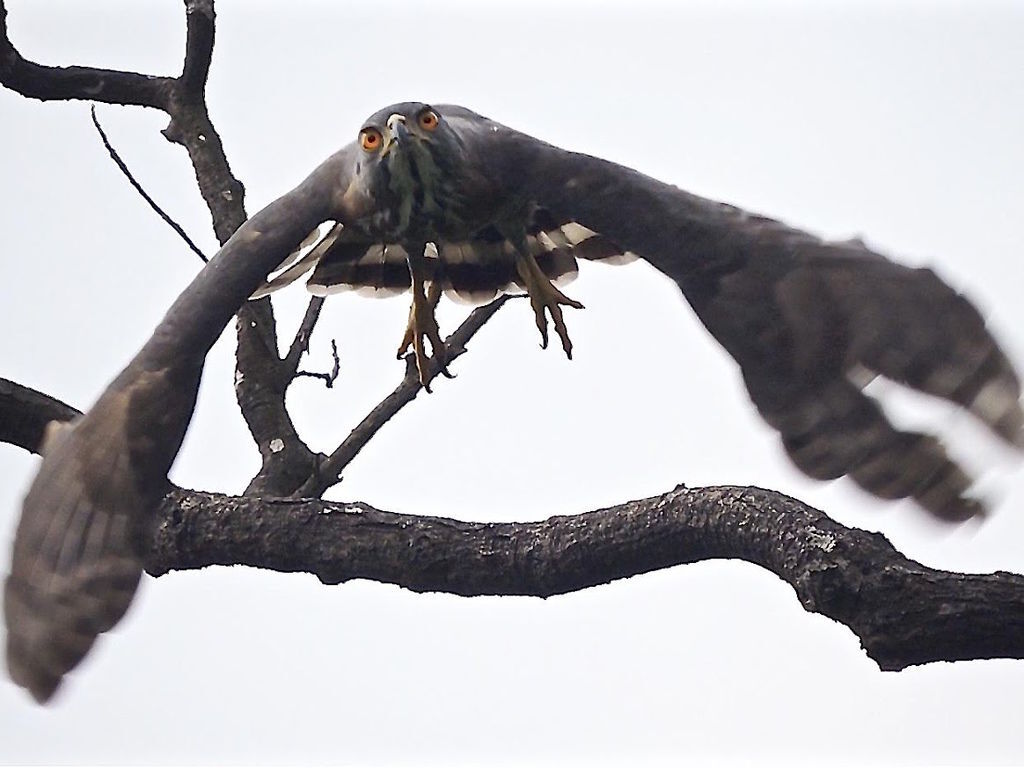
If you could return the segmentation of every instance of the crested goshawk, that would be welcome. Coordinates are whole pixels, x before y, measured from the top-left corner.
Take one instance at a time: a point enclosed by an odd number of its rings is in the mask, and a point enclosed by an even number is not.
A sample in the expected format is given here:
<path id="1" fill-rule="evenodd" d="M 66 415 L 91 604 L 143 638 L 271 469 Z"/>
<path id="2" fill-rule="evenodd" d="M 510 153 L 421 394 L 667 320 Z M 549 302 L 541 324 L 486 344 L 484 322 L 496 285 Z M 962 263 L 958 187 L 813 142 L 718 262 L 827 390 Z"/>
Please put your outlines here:
<path id="1" fill-rule="evenodd" d="M 862 241 L 828 242 L 773 220 L 692 195 L 606 161 L 559 150 L 459 106 L 402 103 L 383 108 L 368 119 L 347 151 L 350 171 L 345 195 L 365 202 L 361 216 L 338 223 L 302 257 L 297 250 L 255 295 L 263 296 L 312 271 L 306 286 L 316 295 L 351 289 L 364 295 L 387 296 L 412 288 L 413 301 L 399 356 L 413 345 L 422 383 L 427 384 L 426 340 L 436 356 L 444 353 L 433 309 L 442 292 L 469 302 L 488 301 L 504 290 L 527 290 L 545 347 L 548 312 L 567 356 L 573 350 L 560 306 L 582 307 L 552 283 L 575 275 L 577 258 L 620 263 L 643 257 L 675 280 L 709 330 L 740 364 L 746 385 L 762 416 L 781 433 L 786 450 L 803 472 L 825 480 L 849 474 L 863 489 L 883 498 L 912 497 L 937 516 L 960 519 L 978 512 L 978 502 L 964 495 L 971 481 L 933 436 L 897 431 L 861 387 L 878 374 L 966 406 L 1008 442 L 1022 444 L 1019 380 L 974 307 L 928 270 L 905 268 L 868 249 Z"/>
<path id="2" fill-rule="evenodd" d="M 693 195 L 619 165 L 552 146 L 459 107 L 404 103 L 382 109 L 366 121 L 357 139 L 320 165 L 304 182 L 246 222 L 174 304 L 148 342 L 77 425 L 55 434 L 24 504 L 5 592 L 8 667 L 13 679 L 44 701 L 89 650 L 97 635 L 111 628 L 127 609 L 140 577 L 154 512 L 170 486 L 166 476 L 191 418 L 205 355 L 238 308 L 312 228 L 328 220 L 336 223 L 327 236 L 259 290 L 266 293 L 312 270 L 309 286 L 319 293 L 346 286 L 377 294 L 413 288 L 413 303 L 402 351 L 412 344 L 423 381 L 427 382 L 425 341 L 444 354 L 433 306 L 443 290 L 476 301 L 517 286 L 527 291 L 543 338 L 549 314 L 567 354 L 572 350 L 560 307 L 577 305 L 550 282 L 574 271 L 576 259 L 643 258 L 676 282 L 704 325 L 735 359 L 759 414 L 780 433 L 785 450 L 805 473 L 824 480 L 845 475 L 883 499 L 910 497 L 939 518 L 964 519 L 982 508 L 966 493 L 971 481 L 932 435 L 897 430 L 862 386 L 877 374 L 963 406 L 1014 446 L 1024 443 L 1019 379 L 975 308 L 929 270 L 901 267 L 856 241 L 828 242 L 784 224 Z"/>

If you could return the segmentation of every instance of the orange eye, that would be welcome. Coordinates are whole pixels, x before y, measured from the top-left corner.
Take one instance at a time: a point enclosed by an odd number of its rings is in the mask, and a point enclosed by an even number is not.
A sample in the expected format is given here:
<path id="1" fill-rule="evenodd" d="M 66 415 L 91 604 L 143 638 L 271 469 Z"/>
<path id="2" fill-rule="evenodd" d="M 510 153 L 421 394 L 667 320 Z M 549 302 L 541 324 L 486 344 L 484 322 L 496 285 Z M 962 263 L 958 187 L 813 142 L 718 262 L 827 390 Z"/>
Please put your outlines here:
<path id="1" fill-rule="evenodd" d="M 430 110 L 425 110 L 419 114 L 418 119 L 419 126 L 427 131 L 431 131 L 435 130 L 439 123 L 439 119 L 436 113 Z"/>
<path id="2" fill-rule="evenodd" d="M 364 128 L 360 134 L 360 143 L 363 149 L 368 152 L 373 152 L 379 149 L 382 144 L 382 135 L 376 128 Z"/>

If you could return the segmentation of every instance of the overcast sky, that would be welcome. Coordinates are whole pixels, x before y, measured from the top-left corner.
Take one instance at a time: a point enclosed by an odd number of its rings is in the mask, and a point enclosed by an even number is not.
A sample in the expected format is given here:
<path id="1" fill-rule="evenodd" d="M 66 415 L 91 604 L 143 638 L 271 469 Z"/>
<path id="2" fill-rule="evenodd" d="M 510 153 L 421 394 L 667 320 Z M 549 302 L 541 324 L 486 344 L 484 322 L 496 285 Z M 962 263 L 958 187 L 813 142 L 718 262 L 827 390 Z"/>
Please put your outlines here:
<path id="1" fill-rule="evenodd" d="M 716 762 L 1001 764 L 1023 762 L 1024 661 L 985 661 L 880 673 L 847 628 L 803 611 L 789 586 L 752 565 L 725 561 L 680 567 L 549 600 L 421 595 L 366 581 L 327 588 L 310 576 L 218 568 L 145 580 L 134 607 L 43 710 L 5 679 L 0 682 L 0 760 L 20 762 L 215 762 L 393 764 Z M 782 2 L 679 5 L 312 3 L 220 2 L 209 106 L 252 212 L 295 185 L 381 106 L 406 99 L 460 103 L 535 136 L 631 166 L 669 182 L 836 237 L 858 236 L 906 263 L 931 265 L 982 307 L 1013 360 L 1024 367 L 1024 148 L 1024 11 L 1019 4 Z M 384 509 L 485 521 L 545 519 L 666 491 L 676 484 L 756 484 L 794 494 L 847 524 L 884 532 L 904 553 L 933 567 L 1024 572 L 1024 479 L 1017 462 L 955 411 L 881 386 L 899 418 L 941 429 L 982 478 L 998 513 L 983 525 L 938 530 L 914 507 L 869 500 L 845 481 L 819 485 L 798 475 L 750 406 L 734 364 L 704 331 L 671 282 L 639 262 L 622 268 L 588 264 L 566 292 L 588 308 L 566 314 L 576 359 L 541 349 L 528 305 L 503 308 L 453 366 L 458 379 L 440 381 L 389 424 L 351 466 L 333 498 L 363 500 Z M 0 374 L 85 408 L 132 355 L 200 265 L 128 186 L 99 145 L 84 104 L 40 104 L 0 90 L 0 246 L 2 250 Z M 24 56 L 49 64 L 89 64 L 163 74 L 179 71 L 185 33 L 181 3 L 8 1 L 10 33 Z M 349 295 L 330 299 L 313 342 L 309 367 L 328 367 L 330 338 L 338 339 L 343 374 L 332 391 L 309 379 L 292 386 L 289 402 L 302 435 L 318 450 L 330 451 L 403 374 L 392 356 L 407 314 L 407 299 L 374 301 Z M 258 468 L 258 457 L 233 401 L 231 332 L 210 357 L 195 419 L 172 478 L 185 486 L 238 493 Z M 159 136 L 167 117 L 138 108 L 99 107 L 112 140 L 151 194 L 212 253 L 216 245 L 185 154 Z M 5 572 L 20 502 L 38 459 L 0 445 L 0 566 Z M 296 326 L 306 300 L 299 285 L 274 300 L 284 329 Z M 443 332 L 452 330 L 468 309 L 447 302 L 438 313 Z"/>

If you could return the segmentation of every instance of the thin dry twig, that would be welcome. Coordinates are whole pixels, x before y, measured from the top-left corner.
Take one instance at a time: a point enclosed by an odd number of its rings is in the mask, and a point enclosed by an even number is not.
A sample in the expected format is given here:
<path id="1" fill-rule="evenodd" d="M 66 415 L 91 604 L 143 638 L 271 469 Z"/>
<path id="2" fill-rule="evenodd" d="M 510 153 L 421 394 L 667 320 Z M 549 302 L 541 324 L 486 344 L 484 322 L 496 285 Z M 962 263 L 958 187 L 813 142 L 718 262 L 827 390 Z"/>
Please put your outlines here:
<path id="1" fill-rule="evenodd" d="M 324 297 L 313 296 L 310 300 L 301 323 L 289 348 L 288 352 L 282 361 L 285 365 L 286 369 L 292 373 L 296 373 L 301 357 L 308 351 L 310 338 L 317 322 L 324 303 Z"/>
<path id="2" fill-rule="evenodd" d="M 90 112 L 93 124 L 97 131 L 105 148 L 113 161 L 132 186 L 147 203 L 181 238 L 186 244 L 203 262 L 207 263 L 209 259 L 187 234 L 182 227 L 167 214 L 144 189 L 131 172 L 126 164 L 112 145 L 106 133 L 98 120 L 95 105 L 91 105 Z"/>
<path id="3" fill-rule="evenodd" d="M 293 498 L 318 497 L 341 479 L 341 473 L 383 425 L 415 398 L 423 386 L 420 382 L 413 355 L 406 355 L 406 371 L 402 381 L 395 390 L 370 411 L 331 455 L 319 465 L 317 472 L 312 476 L 293 494 Z M 465 353 L 466 345 L 491 317 L 512 297 L 504 295 L 483 306 L 474 309 L 466 319 L 445 341 L 443 359 L 448 363 Z M 441 360 L 436 356 L 430 359 L 428 385 L 442 370 Z"/>
<path id="4" fill-rule="evenodd" d="M 320 379 L 325 382 L 325 386 L 329 389 L 332 388 L 340 373 L 340 360 L 335 339 L 331 339 L 330 343 L 332 351 L 333 363 L 331 372 L 321 372 L 295 371 L 295 377 L 307 377 Z"/>

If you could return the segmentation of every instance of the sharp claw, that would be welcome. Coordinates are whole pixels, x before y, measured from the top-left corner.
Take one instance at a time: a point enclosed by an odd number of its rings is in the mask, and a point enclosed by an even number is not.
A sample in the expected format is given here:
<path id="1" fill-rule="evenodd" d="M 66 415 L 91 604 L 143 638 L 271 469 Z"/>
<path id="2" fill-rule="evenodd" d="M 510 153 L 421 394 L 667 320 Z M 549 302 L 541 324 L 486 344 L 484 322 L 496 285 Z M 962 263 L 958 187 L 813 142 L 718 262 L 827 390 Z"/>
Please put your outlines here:
<path id="1" fill-rule="evenodd" d="M 414 339 L 414 325 L 415 313 L 411 305 L 406 329 L 398 347 L 397 355 L 397 359 L 402 359 L 409 352 L 409 347 L 413 345 Z"/>
<path id="2" fill-rule="evenodd" d="M 577 309 L 583 309 L 584 305 L 578 301 L 570 298 L 564 294 L 561 290 L 548 281 L 547 286 L 550 291 L 552 298 L 548 304 L 554 306 L 562 305 L 571 307 Z"/>
<path id="3" fill-rule="evenodd" d="M 413 342 L 412 337 L 408 338 L 404 338 L 400 344 L 397 351 L 397 359 L 403 359 L 410 350 L 409 349 Z"/>
<path id="4" fill-rule="evenodd" d="M 435 333 L 436 343 L 432 338 L 431 343 L 434 352 L 433 359 L 440 365 L 438 373 L 449 379 L 454 379 L 455 375 L 450 372 L 447 367 L 447 350 L 443 343 L 440 339 L 439 334 Z"/>
<path id="5" fill-rule="evenodd" d="M 532 257 L 525 255 L 516 260 L 516 269 L 529 295 L 537 326 L 542 338 L 541 348 L 546 349 L 549 341 L 547 315 L 550 317 L 567 358 L 572 360 L 572 345 L 560 306 L 567 306 L 576 309 L 585 308 L 582 303 L 568 297 L 553 285 L 540 269 Z"/>
<path id="6" fill-rule="evenodd" d="M 563 350 L 568 359 L 572 360 L 572 343 L 560 309 L 556 304 L 551 311 L 556 332 L 560 339 Z"/>
<path id="7" fill-rule="evenodd" d="M 418 378 L 421 385 L 428 394 L 432 393 L 429 382 L 430 381 L 429 372 L 429 362 L 428 360 L 417 357 L 417 364 Z"/>
<path id="8" fill-rule="evenodd" d="M 531 305 L 535 315 L 535 322 L 542 339 L 541 348 L 546 349 L 548 345 L 548 325 L 545 313 L 545 309 L 541 299 L 531 294 Z"/>

